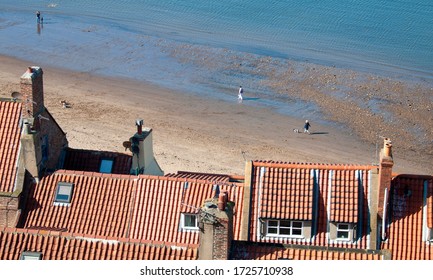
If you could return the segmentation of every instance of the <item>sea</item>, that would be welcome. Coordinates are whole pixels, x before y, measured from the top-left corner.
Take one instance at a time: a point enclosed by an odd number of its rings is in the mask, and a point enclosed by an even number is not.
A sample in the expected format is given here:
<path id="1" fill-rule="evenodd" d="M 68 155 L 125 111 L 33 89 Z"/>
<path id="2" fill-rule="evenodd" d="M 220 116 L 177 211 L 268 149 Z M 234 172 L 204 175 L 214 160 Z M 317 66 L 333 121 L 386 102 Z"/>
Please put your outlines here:
<path id="1" fill-rule="evenodd" d="M 58 67 L 105 76 L 112 76 L 137 80 L 185 93 L 236 102 L 238 86 L 243 85 L 246 104 L 257 106 L 267 106 L 286 114 L 297 114 L 301 111 L 316 111 L 315 105 L 286 99 L 275 93 L 266 81 L 273 72 L 285 71 L 291 62 L 346 69 L 394 78 L 433 84 L 433 0 L 425 0 L 217 0 L 49 0 L 0 0 L 0 54 L 31 61 L 36 65 Z M 36 10 L 41 12 L 42 22 L 37 23 Z"/>

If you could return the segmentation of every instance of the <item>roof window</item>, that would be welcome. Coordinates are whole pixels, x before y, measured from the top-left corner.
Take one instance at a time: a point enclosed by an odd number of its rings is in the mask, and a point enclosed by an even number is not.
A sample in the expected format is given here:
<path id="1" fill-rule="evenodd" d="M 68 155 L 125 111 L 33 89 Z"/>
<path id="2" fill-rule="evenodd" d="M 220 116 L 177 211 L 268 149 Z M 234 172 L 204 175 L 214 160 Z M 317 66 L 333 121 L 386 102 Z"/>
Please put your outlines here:
<path id="1" fill-rule="evenodd" d="M 113 163 L 114 161 L 115 160 L 106 158 L 107 159 L 102 159 L 100 165 L 99 172 L 102 173 L 112 173 Z"/>
<path id="2" fill-rule="evenodd" d="M 68 182 L 58 182 L 56 191 L 55 195 L 55 199 L 54 201 L 55 205 L 69 205 L 71 201 L 73 192 L 73 184 Z"/>
<path id="3" fill-rule="evenodd" d="M 21 255 L 21 260 L 41 260 L 42 258 L 42 253 L 40 252 L 24 251 Z"/>

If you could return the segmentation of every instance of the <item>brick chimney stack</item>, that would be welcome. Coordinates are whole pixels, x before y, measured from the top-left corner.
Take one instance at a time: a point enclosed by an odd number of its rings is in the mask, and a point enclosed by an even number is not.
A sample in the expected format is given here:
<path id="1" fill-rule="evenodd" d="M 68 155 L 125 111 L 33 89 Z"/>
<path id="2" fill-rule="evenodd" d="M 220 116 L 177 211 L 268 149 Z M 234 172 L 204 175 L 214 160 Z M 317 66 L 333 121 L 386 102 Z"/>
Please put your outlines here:
<path id="1" fill-rule="evenodd" d="M 390 186 L 391 188 L 392 172 L 392 168 L 394 164 L 392 154 L 392 141 L 388 138 L 384 138 L 384 145 L 380 155 L 379 172 L 378 202 L 378 216 L 383 219 L 383 210 L 385 206 L 384 203 L 385 195 L 385 191 L 387 191 L 389 197 Z"/>
<path id="2" fill-rule="evenodd" d="M 43 72 L 41 68 L 36 66 L 30 66 L 27 70 L 21 77 L 20 85 L 22 98 L 24 103 L 23 114 L 22 112 L 23 118 L 28 119 L 34 118 L 44 111 L 44 101 L 43 78 Z"/>
<path id="3" fill-rule="evenodd" d="M 205 201 L 204 206 L 201 208 L 199 225 L 200 231 L 199 260 L 228 260 L 233 237 L 233 205 L 228 202 L 228 192 L 221 191 L 218 197 Z"/>

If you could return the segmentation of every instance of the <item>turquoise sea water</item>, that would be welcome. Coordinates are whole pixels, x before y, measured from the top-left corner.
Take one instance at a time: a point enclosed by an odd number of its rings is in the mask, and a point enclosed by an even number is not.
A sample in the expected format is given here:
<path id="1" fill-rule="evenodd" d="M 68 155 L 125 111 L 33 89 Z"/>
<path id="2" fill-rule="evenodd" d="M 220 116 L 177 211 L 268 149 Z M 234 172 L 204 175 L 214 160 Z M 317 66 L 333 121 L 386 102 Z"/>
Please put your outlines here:
<path id="1" fill-rule="evenodd" d="M 351 69 L 411 80 L 421 80 L 433 83 L 433 1 L 429 0 L 305 0 L 301 1 L 289 0 L 224 0 L 214 1 L 192 0 L 91 0 L 55 0 L 51 1 L 31 0 L 16 1 L 0 0 L 0 53 L 32 61 L 36 64 L 64 67 L 73 70 L 137 79 L 170 88 L 224 98 L 233 98 L 240 83 L 249 93 L 263 94 L 269 91 L 262 80 L 266 71 L 283 71 L 287 67 L 286 60 L 292 60 Z M 36 10 L 41 10 L 44 21 L 43 25 L 36 25 Z"/>

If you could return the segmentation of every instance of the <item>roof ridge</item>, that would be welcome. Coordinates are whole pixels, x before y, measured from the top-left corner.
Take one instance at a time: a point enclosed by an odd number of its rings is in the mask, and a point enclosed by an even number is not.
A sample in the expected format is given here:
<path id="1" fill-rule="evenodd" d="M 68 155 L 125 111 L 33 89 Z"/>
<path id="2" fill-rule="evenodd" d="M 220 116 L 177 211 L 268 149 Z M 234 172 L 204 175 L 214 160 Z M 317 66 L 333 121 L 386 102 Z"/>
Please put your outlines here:
<path id="1" fill-rule="evenodd" d="M 70 170 L 64 169 L 60 169 L 55 171 L 52 175 L 60 176 L 64 175 L 77 176 L 96 177 L 100 177 L 116 179 L 135 179 L 138 177 L 135 175 L 122 174 L 106 173 L 88 171 Z"/>
<path id="2" fill-rule="evenodd" d="M 300 163 L 276 161 L 267 161 L 257 160 L 252 162 L 255 167 L 268 167 L 291 168 L 314 169 L 330 169 L 339 170 L 337 169 L 344 170 L 369 170 L 377 168 L 377 166 L 371 165 L 344 164 L 317 163 Z"/>

